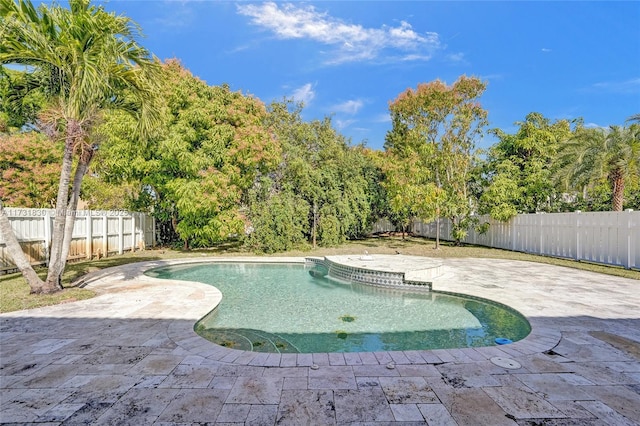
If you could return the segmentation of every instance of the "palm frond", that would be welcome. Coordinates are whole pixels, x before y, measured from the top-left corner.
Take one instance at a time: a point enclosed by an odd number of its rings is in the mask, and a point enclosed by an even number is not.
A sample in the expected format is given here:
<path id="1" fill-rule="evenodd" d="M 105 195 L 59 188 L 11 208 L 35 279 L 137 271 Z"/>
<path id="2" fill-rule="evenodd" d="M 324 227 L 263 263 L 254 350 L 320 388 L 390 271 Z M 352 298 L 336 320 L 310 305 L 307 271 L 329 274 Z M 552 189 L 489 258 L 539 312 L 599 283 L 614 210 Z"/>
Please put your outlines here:
<path id="1" fill-rule="evenodd" d="M 41 82 L 41 88 L 53 98 L 60 99 L 66 118 L 78 121 L 87 121 L 87 114 L 93 114 L 105 108 L 118 108 L 124 104 L 120 102 L 112 102 L 125 96 L 136 100 L 127 103 L 127 110 L 138 115 L 140 131 L 144 133 L 156 119 L 153 104 L 157 79 L 160 69 L 158 62 L 148 51 L 137 43 L 137 38 L 141 35 L 139 27 L 129 18 L 105 11 L 103 7 L 92 6 L 88 0 L 70 0 L 70 10 L 56 5 L 34 7 L 30 0 L 0 0 L 1 33 L 3 41 L 0 45 L 0 64 L 16 63 L 28 65 L 35 71 L 48 74 L 49 78 Z M 132 105 L 138 105 L 137 112 L 133 110 Z"/>

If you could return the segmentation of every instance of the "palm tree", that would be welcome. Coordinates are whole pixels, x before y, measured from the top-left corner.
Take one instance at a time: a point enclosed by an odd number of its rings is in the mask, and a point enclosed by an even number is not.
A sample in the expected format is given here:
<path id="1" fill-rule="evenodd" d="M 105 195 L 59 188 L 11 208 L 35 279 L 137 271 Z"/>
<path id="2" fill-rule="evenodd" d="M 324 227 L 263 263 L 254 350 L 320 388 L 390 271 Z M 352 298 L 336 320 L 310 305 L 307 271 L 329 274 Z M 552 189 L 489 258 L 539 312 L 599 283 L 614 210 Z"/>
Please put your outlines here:
<path id="1" fill-rule="evenodd" d="M 58 291 L 68 252 L 81 183 L 97 145 L 91 138 L 94 125 L 105 109 L 114 108 L 126 110 L 139 118 L 141 132 L 148 131 L 155 115 L 153 104 L 153 81 L 159 66 L 149 52 L 137 43 L 136 38 L 140 33 L 138 28 L 129 18 L 106 12 L 102 7 L 90 6 L 89 0 L 69 0 L 69 10 L 56 5 L 34 7 L 30 0 L 0 0 L 0 64 L 25 64 L 30 80 L 30 87 L 46 94 L 50 102 L 42 112 L 36 125 L 51 137 L 64 140 L 64 150 L 52 237 L 48 275 L 45 282 L 23 272 L 33 293 L 45 293 Z M 23 254 L 14 251 L 9 254 L 15 259 Z M 74 158 L 78 164 L 73 172 Z"/>
<path id="2" fill-rule="evenodd" d="M 635 114 L 631 116 L 625 121 L 630 122 L 634 122 L 632 121 L 639 122 L 640 122 L 640 114 Z"/>
<path id="3" fill-rule="evenodd" d="M 640 175 L 640 125 L 634 124 L 626 127 L 612 126 L 607 129 L 603 128 L 584 128 L 578 129 L 573 137 L 561 145 L 559 153 L 559 170 L 558 175 L 560 179 L 566 186 L 583 187 L 603 179 L 608 181 L 613 194 L 612 211 L 622 211 L 624 199 L 625 182 L 630 178 Z"/>

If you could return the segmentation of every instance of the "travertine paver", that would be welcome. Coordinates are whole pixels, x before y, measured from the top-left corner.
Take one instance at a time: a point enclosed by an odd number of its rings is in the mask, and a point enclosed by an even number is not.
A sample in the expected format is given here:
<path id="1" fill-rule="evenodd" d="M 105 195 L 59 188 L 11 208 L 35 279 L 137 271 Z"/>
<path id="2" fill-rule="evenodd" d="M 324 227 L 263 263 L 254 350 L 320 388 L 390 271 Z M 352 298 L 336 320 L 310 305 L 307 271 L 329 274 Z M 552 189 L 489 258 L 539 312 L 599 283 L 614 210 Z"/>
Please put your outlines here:
<path id="1" fill-rule="evenodd" d="M 499 387 L 490 387 L 483 389 L 492 399 L 508 413 L 517 419 L 522 419 L 531 418 L 542 419 L 561 418 L 566 417 L 562 412 L 545 399 L 542 394 L 515 387 L 501 386 Z"/>
<path id="2" fill-rule="evenodd" d="M 227 403 L 262 404 L 277 404 L 280 400 L 280 394 L 282 390 L 283 378 L 265 377 L 239 377 L 236 381 L 227 399 Z"/>
<path id="3" fill-rule="evenodd" d="M 458 424 L 452 417 L 449 411 L 441 404 L 418 404 L 417 406 L 426 421 L 429 425 L 450 426 L 458 426 Z"/>
<path id="4" fill-rule="evenodd" d="M 425 419 L 416 404 L 395 404 L 391 403 L 390 407 L 396 421 L 402 422 L 415 421 L 422 421 Z"/>
<path id="5" fill-rule="evenodd" d="M 618 386 L 600 386 L 584 387 L 585 391 L 620 414 L 633 421 L 640 424 L 640 394 L 636 388 L 620 385 Z"/>
<path id="6" fill-rule="evenodd" d="M 160 389 L 147 388 L 143 389 L 133 389 L 128 392 L 114 404 L 109 407 L 108 405 L 106 411 L 91 419 L 91 423 L 118 425 L 127 424 L 131 425 L 140 424 L 150 424 L 156 421 L 160 415 L 174 399 L 179 392 L 177 389 Z M 69 422 L 73 422 L 73 418 L 71 418 Z M 79 418 L 75 421 L 80 423 Z"/>
<path id="7" fill-rule="evenodd" d="M 602 402 L 598 401 L 588 401 L 579 403 L 582 406 L 607 425 L 626 426 L 637 426 L 637 423 L 622 415 L 617 412 Z"/>
<path id="8" fill-rule="evenodd" d="M 336 422 L 333 390 L 283 390 L 282 395 L 277 416 L 277 424 L 294 426 L 306 424 L 331 424 Z"/>
<path id="9" fill-rule="evenodd" d="M 430 388 L 424 378 L 420 377 L 380 377 L 379 382 L 384 392 L 389 403 L 393 404 L 424 403 L 431 403 L 438 402 L 437 398 L 431 387 Z"/>
<path id="10" fill-rule="evenodd" d="M 191 390 L 181 389 L 175 396 L 159 416 L 158 421 L 164 422 L 179 423 L 189 422 L 190 423 L 206 423 L 215 421 L 220 413 L 230 391 L 215 389 L 195 389 Z"/>
<path id="11" fill-rule="evenodd" d="M 506 425 L 515 426 L 516 422 L 507 417 L 507 412 L 503 410 L 500 406 L 481 389 L 472 389 L 468 388 L 454 389 L 450 389 L 436 388 L 435 390 L 439 399 L 451 414 L 453 418 L 458 424 L 467 425 L 477 424 L 480 425 Z"/>
<path id="12" fill-rule="evenodd" d="M 594 399 L 582 390 L 580 385 L 592 385 L 592 383 L 580 376 L 569 373 L 544 373 L 542 374 L 521 374 L 516 377 L 535 392 L 539 394 L 544 395 L 546 399 L 551 401 L 562 400 L 589 400 Z"/>
<path id="13" fill-rule="evenodd" d="M 376 385 L 355 390 L 334 390 L 336 417 L 338 422 L 342 423 L 361 422 L 390 421 L 395 420 L 388 402 L 382 389 Z"/>
<path id="14" fill-rule="evenodd" d="M 510 305 L 526 315 L 532 325 L 532 333 L 522 341 L 509 345 L 483 348 L 393 352 L 328 354 L 263 354 L 226 349 L 206 341 L 193 332 L 194 323 L 213 308 L 222 295 L 215 288 L 198 283 L 160 281 L 139 274 L 146 268 L 167 264 L 161 261 L 101 271 L 85 279 L 100 295 L 90 300 L 0 315 L 0 423 L 64 425 L 88 424 L 107 425 L 248 424 L 253 425 L 348 424 L 517 425 L 640 425 L 640 281 L 527 262 L 474 259 L 444 259 L 444 274 L 433 282 L 433 289 L 471 294 Z M 490 362 L 491 357 L 511 358 L 523 367 L 509 371 Z"/>
<path id="15" fill-rule="evenodd" d="M 356 382 L 352 367 L 348 366 L 328 366 L 315 370 L 313 369 L 309 371 L 308 385 L 310 389 L 357 389 Z"/>

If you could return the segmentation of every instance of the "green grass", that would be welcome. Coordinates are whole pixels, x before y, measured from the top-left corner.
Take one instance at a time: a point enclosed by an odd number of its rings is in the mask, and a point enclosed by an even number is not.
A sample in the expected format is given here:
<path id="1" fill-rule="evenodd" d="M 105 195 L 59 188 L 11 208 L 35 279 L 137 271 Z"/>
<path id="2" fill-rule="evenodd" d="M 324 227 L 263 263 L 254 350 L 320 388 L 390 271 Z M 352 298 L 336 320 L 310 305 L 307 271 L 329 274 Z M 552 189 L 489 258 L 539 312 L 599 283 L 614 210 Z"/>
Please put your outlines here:
<path id="1" fill-rule="evenodd" d="M 216 246 L 215 248 L 186 251 L 166 249 L 154 249 L 115 256 L 98 260 L 85 261 L 68 264 L 63 279 L 63 291 L 49 295 L 29 295 L 29 288 L 20 274 L 0 275 L 0 313 L 51 305 L 90 298 L 96 294 L 91 290 L 77 287 L 74 283 L 85 274 L 110 267 L 136 262 L 202 256 L 239 256 L 254 255 L 237 244 L 232 243 Z M 371 254 L 393 254 L 397 253 L 438 258 L 462 258 L 466 257 L 516 260 L 529 261 L 573 268 L 633 279 L 640 280 L 640 271 L 577 261 L 540 256 L 476 246 L 457 247 L 449 243 L 443 242 L 439 250 L 435 250 L 435 241 L 426 239 L 410 237 L 404 240 L 398 237 L 377 237 L 368 239 L 348 242 L 338 247 L 328 248 L 318 248 L 314 250 L 298 250 L 274 254 L 269 256 L 319 256 L 360 253 L 367 251 Z M 45 269 L 41 269 L 37 271 L 43 277 L 47 274 Z"/>
<path id="2" fill-rule="evenodd" d="M 20 274 L 0 275 L 0 313 L 10 312 L 20 310 L 76 301 L 91 298 L 96 294 L 92 291 L 67 285 L 63 285 L 63 290 L 53 294 L 42 295 L 29 293 L 30 289 Z M 42 270 L 36 270 L 43 279 L 46 275 L 46 271 Z"/>

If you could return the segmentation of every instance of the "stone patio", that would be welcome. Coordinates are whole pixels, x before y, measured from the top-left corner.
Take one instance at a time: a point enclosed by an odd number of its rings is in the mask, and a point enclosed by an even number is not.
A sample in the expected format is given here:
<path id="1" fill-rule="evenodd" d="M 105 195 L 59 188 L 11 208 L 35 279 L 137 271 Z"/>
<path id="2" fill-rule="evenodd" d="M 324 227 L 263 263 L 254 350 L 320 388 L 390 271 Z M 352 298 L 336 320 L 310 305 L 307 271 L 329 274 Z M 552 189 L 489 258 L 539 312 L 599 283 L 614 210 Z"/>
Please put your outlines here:
<path id="1" fill-rule="evenodd" d="M 640 425 L 640 281 L 534 263 L 488 259 L 444 259 L 444 274 L 432 282 L 435 290 L 465 293 L 504 303 L 522 312 L 532 324 L 532 334 L 522 341 L 502 346 L 445 350 L 365 353 L 267 354 L 226 349 L 200 338 L 193 330 L 194 323 L 217 304 L 222 296 L 215 288 L 198 283 L 156 280 L 141 274 L 150 267 L 166 265 L 167 261 L 150 262 L 101 271 L 86 279 L 86 285 L 100 294 L 92 299 L 49 307 L 0 315 L 0 423 L 9 424 L 185 425 L 190 424 L 310 425 L 339 424 L 524 425 Z M 500 367 L 491 361 L 495 356 L 521 366 L 516 369 Z M 263 261 L 268 259 L 245 258 L 249 261 Z"/>

